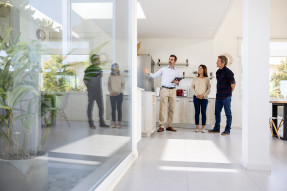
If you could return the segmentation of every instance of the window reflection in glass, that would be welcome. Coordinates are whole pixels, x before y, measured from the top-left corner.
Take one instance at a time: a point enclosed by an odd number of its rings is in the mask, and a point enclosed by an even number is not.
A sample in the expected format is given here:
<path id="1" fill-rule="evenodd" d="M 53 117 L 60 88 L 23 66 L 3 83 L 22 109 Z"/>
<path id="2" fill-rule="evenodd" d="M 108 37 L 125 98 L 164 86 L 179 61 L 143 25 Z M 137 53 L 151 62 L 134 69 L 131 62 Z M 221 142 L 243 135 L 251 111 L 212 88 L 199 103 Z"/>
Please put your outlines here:
<path id="1" fill-rule="evenodd" d="M 19 90 L 19 88 L 27 88 L 27 94 L 16 95 L 18 102 L 15 106 L 16 110 L 9 113 L 3 99 L 7 94 L 1 90 L 0 111 L 1 117 L 0 121 L 2 134 L 0 139 L 1 147 L 1 159 L 9 160 L 6 155 L 2 153 L 7 145 L 3 144 L 5 135 L 9 133 L 8 127 L 12 127 L 13 131 L 12 139 L 22 144 L 14 144 L 11 148 L 16 151 L 20 149 L 19 145 L 24 145 L 24 149 L 31 159 L 44 162 L 40 166 L 32 162 L 31 167 L 36 174 L 29 176 L 34 187 L 29 190 L 70 190 L 78 187 L 89 189 L 99 184 L 101 180 L 131 152 L 130 121 L 130 103 L 131 98 L 129 53 L 128 10 L 128 1 L 124 0 L 119 3 L 112 1 L 97 1 L 93 0 L 83 1 L 79 0 L 63 1 L 54 0 L 48 1 L 39 0 L 21 1 L 0 4 L 0 26 L 1 42 L 4 41 L 7 31 L 10 27 L 8 46 L 13 42 L 20 42 L 19 46 L 10 49 L 1 47 L 0 53 L 1 73 L 5 70 L 6 64 L 12 62 L 6 71 L 10 72 L 12 81 L 11 86 L 7 91 Z M 13 113 L 16 124 L 11 123 L 7 124 L 3 123 L 4 118 Z M 0 185 L 13 185 L 10 180 L 5 179 L 5 183 Z M 22 77 L 18 78 L 15 74 L 22 69 Z M 115 105 L 111 98 L 111 94 L 117 97 Z M 27 60 L 31 60 L 26 68 L 22 68 Z M 82 185 L 84 180 L 91 180 L 89 184 Z M 1 168 L 0 177 L 5 175 Z M 2 190 L 10 190 L 15 188 L 6 188 Z M 119 63 L 116 67 L 113 63 Z M 39 152 L 42 158 L 38 158 Z M 112 70 L 116 71 L 114 76 Z M 23 50 L 23 46 L 28 48 Z M 28 183 L 23 181 L 24 185 Z"/>

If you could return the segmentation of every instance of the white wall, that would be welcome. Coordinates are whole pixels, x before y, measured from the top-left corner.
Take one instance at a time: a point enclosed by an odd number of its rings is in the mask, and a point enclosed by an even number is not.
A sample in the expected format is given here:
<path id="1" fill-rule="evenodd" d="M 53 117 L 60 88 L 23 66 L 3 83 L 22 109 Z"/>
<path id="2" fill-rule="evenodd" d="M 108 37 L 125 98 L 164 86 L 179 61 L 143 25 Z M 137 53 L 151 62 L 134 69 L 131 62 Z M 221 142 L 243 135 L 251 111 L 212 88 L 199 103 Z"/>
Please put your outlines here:
<path id="1" fill-rule="evenodd" d="M 217 33 L 214 39 L 151 39 L 147 38 L 138 40 L 141 41 L 141 48 L 139 52 L 141 54 L 150 54 L 156 62 L 159 57 L 163 62 L 167 62 L 170 54 L 174 54 L 178 56 L 178 62 L 184 62 L 188 58 L 191 64 L 189 67 L 178 67 L 179 71 L 184 71 L 190 72 L 195 70 L 201 64 L 205 64 L 208 68 L 209 72 L 215 72 L 217 69 L 215 63 L 218 55 L 227 53 L 230 54 L 233 59 L 232 65 L 228 66 L 234 73 L 237 85 L 232 97 L 232 110 L 233 116 L 232 127 L 242 127 L 242 100 L 241 96 L 242 92 L 241 77 L 242 79 L 241 68 L 241 56 L 242 28 L 242 0 L 235 0 L 233 5 Z M 287 13 L 285 10 L 287 6 L 287 0 L 271 0 L 271 38 L 287 40 L 287 22 L 283 22 L 287 17 Z M 212 82 L 212 97 L 215 93 L 215 79 Z M 181 84 L 184 85 L 189 84 L 191 81 L 187 80 Z M 223 117 L 222 120 L 222 125 L 224 125 L 225 118 Z M 222 116 L 225 116 L 223 110 Z"/>
<path id="2" fill-rule="evenodd" d="M 206 65 L 209 73 L 211 72 L 215 73 L 216 69 L 216 66 L 213 54 L 214 50 L 214 40 L 210 39 L 138 39 L 141 43 L 141 48 L 139 51 L 140 54 L 150 54 L 153 58 L 156 64 L 159 58 L 161 63 L 167 63 L 170 55 L 174 54 L 178 57 L 177 63 L 185 63 L 187 58 L 189 62 L 189 66 L 187 67 L 184 65 L 176 65 L 176 68 L 181 72 L 181 76 L 184 71 L 187 78 L 182 81 L 179 88 L 184 88 L 191 85 L 191 78 L 188 78 L 188 76 L 192 76 L 192 71 L 197 71 L 198 65 L 202 64 Z M 211 97 L 215 97 L 215 85 L 213 82 Z M 160 86 L 161 78 L 155 80 L 155 87 Z M 160 67 L 156 65 L 155 67 L 155 71 L 162 67 L 163 67 L 168 65 L 161 65 Z"/>
<path id="3" fill-rule="evenodd" d="M 287 40 L 287 21 L 286 23 L 287 13 L 286 9 L 287 7 L 287 1 L 285 0 L 271 0 L 271 18 L 270 22 L 271 28 L 270 30 L 272 39 L 277 38 L 275 39 L 282 38 L 286 40 Z"/>
<path id="4" fill-rule="evenodd" d="M 140 39 L 141 43 L 141 48 L 139 53 L 144 54 L 150 54 L 154 59 L 156 63 L 158 58 L 160 58 L 161 62 L 167 62 L 170 54 L 175 54 L 178 58 L 178 62 L 183 63 L 187 58 L 191 64 L 187 67 L 183 66 L 178 66 L 177 69 L 182 72 L 185 71 L 186 76 L 190 76 L 192 71 L 195 71 L 200 64 L 206 65 L 209 73 L 213 72 L 214 76 L 217 69 L 216 64 L 217 56 L 223 53 L 228 52 L 228 50 L 219 52 L 215 51 L 216 47 L 215 39 Z M 232 106 L 233 116 L 233 120 L 232 127 L 241 127 L 241 102 L 239 94 L 240 93 L 238 90 L 234 92 Z M 216 93 L 216 80 L 215 78 L 211 80 L 211 84 L 212 84 L 210 97 L 215 97 Z M 190 86 L 192 80 L 188 78 L 182 81 L 181 86 L 182 87 Z M 240 68 L 239 65 L 234 69 L 235 64 L 229 68 L 236 71 L 235 77 L 239 82 L 239 78 L 237 74 Z M 222 125 L 225 125 L 225 114 L 223 111 L 222 116 Z M 160 79 L 155 80 L 155 84 L 160 85 Z M 160 67 L 156 66 L 154 71 L 157 71 Z M 235 40 L 236 43 L 236 37 Z"/>
<path id="5" fill-rule="evenodd" d="M 160 58 L 161 62 L 167 62 L 170 54 L 175 54 L 178 58 L 178 62 L 183 63 L 187 58 L 191 64 L 187 67 L 183 66 L 178 66 L 177 69 L 182 72 L 185 71 L 186 76 L 190 76 L 192 71 L 195 71 L 200 64 L 206 65 L 210 74 L 211 71 L 215 75 L 218 68 L 216 66 L 216 62 L 218 54 L 215 50 L 216 45 L 214 39 L 140 39 L 141 45 L 140 54 L 150 54 L 154 59 L 156 63 L 158 58 Z M 241 127 L 241 102 L 239 98 L 239 92 L 238 90 L 234 92 L 232 106 L 233 116 L 233 120 L 232 127 Z M 211 79 L 211 92 L 209 97 L 215 97 L 216 93 L 216 78 Z M 191 79 L 187 78 L 181 82 L 181 87 L 191 86 Z M 222 112 L 222 121 L 221 125 L 224 126 L 225 124 L 225 114 L 226 113 Z M 233 64 L 230 68 L 238 73 L 239 65 L 235 70 Z M 160 85 L 160 79 L 155 80 L 155 84 Z M 156 66 L 154 71 L 157 71 L 160 67 Z M 234 77 L 238 79 L 236 72 Z M 220 53 L 228 52 L 228 50 Z"/>

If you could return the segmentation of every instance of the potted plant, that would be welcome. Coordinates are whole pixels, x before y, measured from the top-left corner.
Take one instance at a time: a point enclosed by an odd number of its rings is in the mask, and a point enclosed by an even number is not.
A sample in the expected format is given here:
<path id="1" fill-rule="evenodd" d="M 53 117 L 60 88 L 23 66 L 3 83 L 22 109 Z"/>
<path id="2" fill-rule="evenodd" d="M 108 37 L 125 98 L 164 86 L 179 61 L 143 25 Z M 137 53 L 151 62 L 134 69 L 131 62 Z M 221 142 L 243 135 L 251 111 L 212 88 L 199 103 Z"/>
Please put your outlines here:
<path id="1" fill-rule="evenodd" d="M 12 40 L 11 35 L 12 28 L 10 26 L 4 36 L 0 36 L 0 190 L 44 190 L 47 188 L 48 172 L 47 160 L 43 156 L 41 141 L 40 111 L 39 76 L 39 65 L 40 59 L 39 55 L 40 45 L 36 42 L 27 43 L 23 42 L 19 42 L 19 38 Z"/>

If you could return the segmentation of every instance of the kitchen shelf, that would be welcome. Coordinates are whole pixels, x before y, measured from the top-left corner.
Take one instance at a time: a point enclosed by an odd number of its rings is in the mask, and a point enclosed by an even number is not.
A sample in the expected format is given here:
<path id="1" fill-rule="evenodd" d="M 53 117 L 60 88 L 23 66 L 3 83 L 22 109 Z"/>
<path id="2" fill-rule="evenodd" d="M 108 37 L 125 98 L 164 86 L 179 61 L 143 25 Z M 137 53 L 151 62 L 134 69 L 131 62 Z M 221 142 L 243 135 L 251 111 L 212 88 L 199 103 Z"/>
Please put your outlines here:
<path id="1" fill-rule="evenodd" d="M 187 58 L 185 63 L 181 62 L 175 64 L 175 66 L 184 65 L 187 67 L 189 66 L 189 63 Z M 159 57 L 158 60 L 157 64 L 158 66 L 163 65 L 167 65 L 170 63 L 166 62 L 160 62 L 160 61 Z"/>

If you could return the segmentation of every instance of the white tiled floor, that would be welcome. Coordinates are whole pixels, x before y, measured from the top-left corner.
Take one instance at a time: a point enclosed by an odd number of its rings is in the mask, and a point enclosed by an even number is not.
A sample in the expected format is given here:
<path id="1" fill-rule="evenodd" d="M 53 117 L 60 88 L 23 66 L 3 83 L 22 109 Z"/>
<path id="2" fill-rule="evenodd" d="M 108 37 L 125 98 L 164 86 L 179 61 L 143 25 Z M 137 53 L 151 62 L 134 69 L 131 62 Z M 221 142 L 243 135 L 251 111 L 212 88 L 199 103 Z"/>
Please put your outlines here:
<path id="1" fill-rule="evenodd" d="M 178 128 L 178 132 L 165 132 L 159 133 L 155 132 L 151 137 L 146 137 L 142 139 L 139 145 L 139 157 L 133 166 L 127 173 L 115 189 L 115 191 L 194 191 L 273 191 L 287 191 L 287 141 L 280 141 L 271 137 L 270 156 L 272 168 L 272 172 L 248 171 L 244 170 L 240 165 L 241 149 L 241 129 L 232 129 L 231 136 L 222 136 L 219 134 L 195 133 L 194 129 Z"/>

